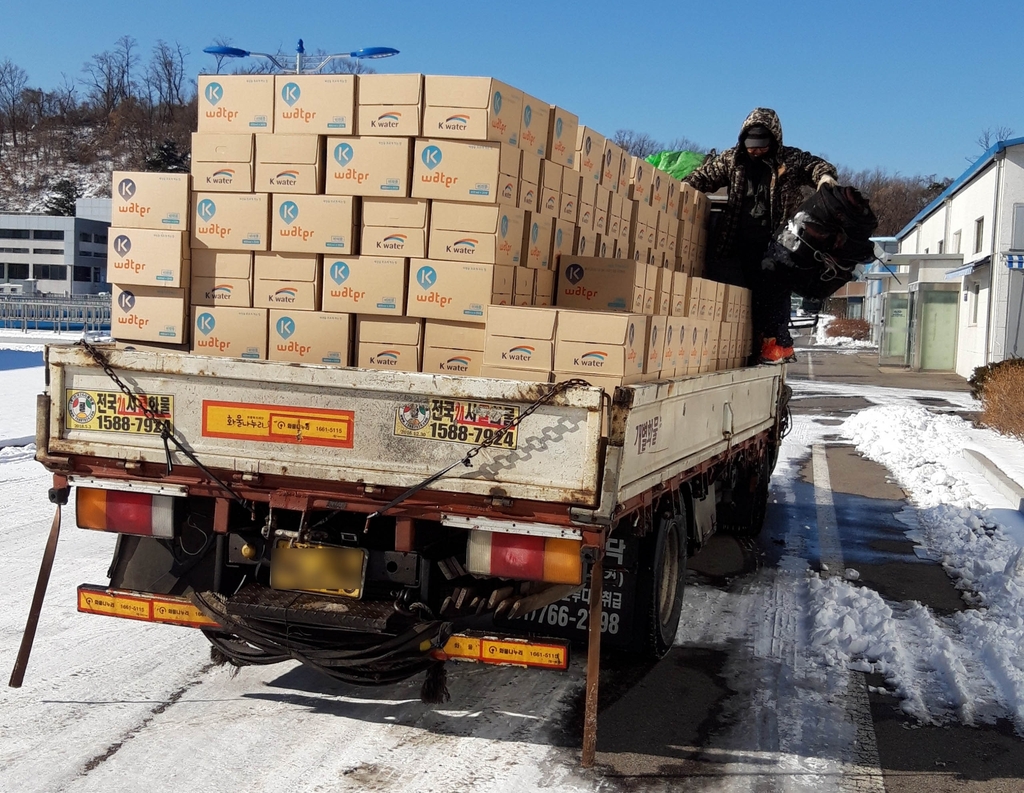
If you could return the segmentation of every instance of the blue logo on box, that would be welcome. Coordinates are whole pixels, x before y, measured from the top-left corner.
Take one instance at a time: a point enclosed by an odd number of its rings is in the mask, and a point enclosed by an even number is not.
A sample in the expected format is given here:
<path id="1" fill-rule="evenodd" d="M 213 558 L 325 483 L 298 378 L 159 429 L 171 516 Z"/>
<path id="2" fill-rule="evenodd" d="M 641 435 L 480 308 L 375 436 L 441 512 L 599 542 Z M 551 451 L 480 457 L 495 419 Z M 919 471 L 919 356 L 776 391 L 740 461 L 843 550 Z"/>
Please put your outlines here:
<path id="1" fill-rule="evenodd" d="M 350 277 L 350 269 L 347 263 L 343 261 L 337 261 L 332 266 L 330 272 L 330 276 L 335 283 L 340 285 Z"/>
<path id="2" fill-rule="evenodd" d="M 126 255 L 130 252 L 132 245 L 130 238 L 126 235 L 122 234 L 117 236 L 114 241 L 114 249 L 117 254 L 122 257 Z"/>
<path id="3" fill-rule="evenodd" d="M 130 312 L 134 307 L 136 300 L 134 294 L 131 292 L 126 290 L 121 292 L 118 298 L 118 306 L 126 313 Z"/>
<path id="4" fill-rule="evenodd" d="M 496 114 L 500 114 L 502 105 L 502 97 L 500 91 L 495 91 L 492 104 L 493 110 Z"/>
<path id="5" fill-rule="evenodd" d="M 334 157 L 339 164 L 343 166 L 347 165 L 352 160 L 354 153 L 354 151 L 351 145 L 343 142 L 336 147 L 334 151 Z"/>
<path id="6" fill-rule="evenodd" d="M 293 223 L 297 218 L 299 213 L 299 209 L 296 203 L 292 201 L 285 201 L 281 206 L 279 210 L 280 217 L 288 224 Z"/>
<path id="7" fill-rule="evenodd" d="M 531 230 L 531 242 L 536 244 L 539 234 L 539 224 L 534 223 Z"/>
<path id="8" fill-rule="evenodd" d="M 523 119 L 524 124 L 527 128 L 530 126 L 532 119 L 532 108 L 530 105 L 526 105 L 524 110 Z"/>
<path id="9" fill-rule="evenodd" d="M 276 322 L 276 331 L 283 339 L 287 339 L 294 333 L 295 329 L 294 320 L 288 316 L 283 316 Z"/>
<path id="10" fill-rule="evenodd" d="M 436 283 L 437 275 L 435 269 L 429 266 L 423 266 L 418 271 L 416 277 L 417 283 L 424 289 L 429 289 Z"/>
<path id="11" fill-rule="evenodd" d="M 118 185 L 118 192 L 122 199 L 129 200 L 134 197 L 136 190 L 136 186 L 133 180 L 125 177 Z"/>
<path id="12" fill-rule="evenodd" d="M 508 232 L 509 226 L 509 221 L 507 216 L 503 215 L 501 219 L 500 230 L 501 236 L 506 237 Z"/>
<path id="13" fill-rule="evenodd" d="M 300 87 L 293 82 L 289 82 L 282 88 L 281 95 L 282 99 L 290 106 L 293 106 L 300 97 L 301 93 Z"/>
<path id="14" fill-rule="evenodd" d="M 432 170 L 438 166 L 442 160 L 442 153 L 440 148 L 435 145 L 429 145 L 423 151 L 421 157 L 422 161 L 427 168 Z"/>
<path id="15" fill-rule="evenodd" d="M 563 120 L 560 118 L 556 119 L 555 130 L 556 137 L 560 139 L 562 135 L 563 129 Z"/>
<path id="16" fill-rule="evenodd" d="M 197 214 L 205 221 L 209 222 L 216 213 L 216 207 L 214 202 L 210 199 L 203 199 L 197 206 Z"/>
<path id="17" fill-rule="evenodd" d="M 216 105 L 223 97 L 223 89 L 220 83 L 216 82 L 212 82 L 207 85 L 204 93 L 205 97 L 211 104 Z"/>
<path id="18" fill-rule="evenodd" d="M 566 270 L 566 278 L 574 285 L 579 283 L 583 278 L 585 274 L 584 268 L 580 265 L 575 263 L 569 266 Z"/>
<path id="19" fill-rule="evenodd" d="M 207 312 L 204 312 L 197 317 L 196 324 L 199 331 L 206 335 L 213 331 L 216 323 L 213 315 Z"/>

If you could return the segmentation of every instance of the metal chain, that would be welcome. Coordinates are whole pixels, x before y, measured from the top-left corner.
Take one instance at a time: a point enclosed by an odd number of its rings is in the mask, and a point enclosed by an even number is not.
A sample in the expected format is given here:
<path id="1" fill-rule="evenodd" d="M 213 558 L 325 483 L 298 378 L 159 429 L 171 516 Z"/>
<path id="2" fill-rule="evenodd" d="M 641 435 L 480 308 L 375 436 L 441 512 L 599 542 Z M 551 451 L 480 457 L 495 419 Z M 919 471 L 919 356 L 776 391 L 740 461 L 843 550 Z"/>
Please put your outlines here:
<path id="1" fill-rule="evenodd" d="M 229 494 L 240 505 L 251 510 L 249 502 L 200 462 L 197 457 L 174 436 L 170 419 L 159 419 L 156 414 L 147 404 L 143 404 L 145 395 L 136 394 L 121 380 L 102 351 L 92 345 L 83 338 L 77 344 L 83 347 L 92 359 L 129 399 L 129 408 L 134 409 L 141 409 L 147 417 L 161 427 L 160 435 L 164 446 L 168 475 L 174 470 L 170 444 L 174 445 L 178 451 Z"/>
<path id="2" fill-rule="evenodd" d="M 364 533 L 368 532 L 372 520 L 384 514 L 461 465 L 469 467 L 472 460 L 484 450 L 496 444 L 542 406 L 559 394 L 573 387 L 589 387 L 590 383 L 583 379 L 570 379 L 555 384 L 553 388 L 522 410 L 518 418 L 501 427 L 490 439 L 474 446 L 460 459 L 414 486 L 375 512 L 368 515 L 364 527 Z"/>

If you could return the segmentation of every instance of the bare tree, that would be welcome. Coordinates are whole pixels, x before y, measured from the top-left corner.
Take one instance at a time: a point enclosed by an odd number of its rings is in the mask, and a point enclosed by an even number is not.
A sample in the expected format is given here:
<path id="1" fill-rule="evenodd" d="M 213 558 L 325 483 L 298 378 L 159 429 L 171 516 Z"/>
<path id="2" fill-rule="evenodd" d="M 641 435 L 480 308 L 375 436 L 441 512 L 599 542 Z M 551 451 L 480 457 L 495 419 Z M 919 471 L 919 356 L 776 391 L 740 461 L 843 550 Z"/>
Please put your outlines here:
<path id="1" fill-rule="evenodd" d="M 24 99 L 23 94 L 26 88 L 28 76 L 25 70 L 13 63 L 10 59 L 6 57 L 0 64 L 0 114 L 3 118 L 4 126 L 11 131 L 13 146 L 18 147 L 18 133 L 24 109 L 23 104 Z M 0 138 L 0 149 L 3 144 L 2 136 Z M 0 132 L 7 131 L 0 128 Z"/>
<path id="2" fill-rule="evenodd" d="M 680 136 L 668 142 L 664 150 L 671 151 L 690 151 L 703 154 L 707 154 L 710 150 L 698 143 L 684 136 Z"/>
<path id="3" fill-rule="evenodd" d="M 640 133 L 633 130 L 619 129 L 614 134 L 611 139 L 617 145 L 623 148 L 632 156 L 643 158 L 661 151 L 665 150 L 665 146 L 647 133 Z"/>
<path id="4" fill-rule="evenodd" d="M 146 81 L 151 105 L 161 119 L 165 122 L 172 120 L 176 109 L 186 104 L 185 89 L 187 82 L 184 62 L 189 52 L 176 42 L 173 46 L 159 39 L 153 49 L 152 56 L 146 70 Z"/>
<path id="5" fill-rule="evenodd" d="M 877 234 L 881 236 L 892 236 L 902 229 L 909 221 L 948 186 L 952 180 L 948 178 L 939 178 L 935 175 L 925 175 L 905 176 L 878 168 L 856 172 L 841 166 L 838 170 L 838 183 L 854 186 L 867 197 L 879 222 Z"/>
<path id="6" fill-rule="evenodd" d="M 137 57 L 134 53 L 136 42 L 134 38 L 123 35 L 117 42 L 115 49 L 93 55 L 91 60 L 83 66 L 88 99 L 97 113 L 105 117 L 110 115 L 123 101 L 134 96 L 136 90 L 133 73 L 137 62 Z"/>

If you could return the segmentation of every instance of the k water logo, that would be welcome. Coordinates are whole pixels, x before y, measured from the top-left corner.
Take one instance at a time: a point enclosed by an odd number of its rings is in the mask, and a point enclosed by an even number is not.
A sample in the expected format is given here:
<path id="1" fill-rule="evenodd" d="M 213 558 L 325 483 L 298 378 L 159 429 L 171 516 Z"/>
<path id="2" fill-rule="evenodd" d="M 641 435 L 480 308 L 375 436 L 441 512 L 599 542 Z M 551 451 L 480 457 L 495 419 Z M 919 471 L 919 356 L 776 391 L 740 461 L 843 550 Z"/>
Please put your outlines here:
<path id="1" fill-rule="evenodd" d="M 500 228 L 500 233 L 503 238 L 507 236 L 509 228 L 509 220 L 507 216 L 503 215 L 501 219 Z"/>
<path id="2" fill-rule="evenodd" d="M 213 315 L 207 312 L 204 312 L 197 317 L 196 324 L 198 330 L 205 335 L 207 335 L 213 331 L 215 327 L 215 319 Z"/>
<path id="3" fill-rule="evenodd" d="M 589 156 L 591 152 L 592 146 L 592 139 L 589 135 L 585 138 L 584 149 L 585 153 Z"/>
<path id="4" fill-rule="evenodd" d="M 132 245 L 130 238 L 126 235 L 117 235 L 114 241 L 114 249 L 118 256 L 123 257 L 127 255 L 130 252 Z"/>
<path id="5" fill-rule="evenodd" d="M 539 234 L 539 224 L 534 223 L 531 230 L 531 242 L 535 244 L 537 242 Z"/>
<path id="6" fill-rule="evenodd" d="M 584 268 L 581 265 L 573 263 L 566 270 L 566 278 L 574 285 L 578 284 L 583 278 L 585 274 Z"/>
<path id="7" fill-rule="evenodd" d="M 605 160 L 606 166 L 610 166 L 612 162 L 612 151 L 609 149 L 605 154 Z"/>
<path id="8" fill-rule="evenodd" d="M 118 305 L 123 312 L 128 313 L 133 310 L 136 300 L 135 295 L 131 292 L 126 290 L 121 292 L 118 298 Z"/>
<path id="9" fill-rule="evenodd" d="M 124 201 L 131 200 L 134 196 L 136 192 L 136 185 L 132 179 L 126 178 L 121 180 L 118 186 L 118 193 Z"/>
<path id="10" fill-rule="evenodd" d="M 208 222 L 213 218 L 216 213 L 216 207 L 214 201 L 207 199 L 203 199 L 197 206 L 197 213 L 204 221 Z"/>
<path id="11" fill-rule="evenodd" d="M 563 234 L 563 230 L 560 228 L 556 230 L 555 241 L 556 247 L 560 248 L 562 246 Z"/>
<path id="12" fill-rule="evenodd" d="M 296 203 L 292 201 L 285 201 L 281 206 L 279 212 L 280 217 L 285 223 L 290 224 L 294 222 L 297 218 L 299 213 L 299 209 Z"/>
<path id="13" fill-rule="evenodd" d="M 440 148 L 434 145 L 429 145 L 423 151 L 421 157 L 422 161 L 427 168 L 432 170 L 438 166 L 442 160 L 442 153 Z"/>
<path id="14" fill-rule="evenodd" d="M 217 105 L 223 97 L 223 89 L 220 83 L 216 82 L 212 82 L 207 85 L 204 93 L 205 99 L 213 105 Z"/>
<path id="15" fill-rule="evenodd" d="M 421 288 L 425 289 L 429 289 L 436 283 L 437 277 L 435 269 L 429 266 L 423 266 L 417 271 L 416 279 Z"/>
<path id="16" fill-rule="evenodd" d="M 340 285 L 346 281 L 350 275 L 350 269 L 347 263 L 343 261 L 337 261 L 332 266 L 330 270 L 330 277 L 336 284 Z"/>
<path id="17" fill-rule="evenodd" d="M 334 150 L 334 158 L 340 165 L 345 166 L 353 159 L 354 151 L 351 145 L 343 142 L 338 145 Z"/>
<path id="18" fill-rule="evenodd" d="M 283 339 L 287 339 L 294 333 L 295 329 L 294 319 L 284 316 L 279 319 L 276 324 L 276 331 Z"/>
<path id="19" fill-rule="evenodd" d="M 563 120 L 557 117 L 555 125 L 555 132 L 556 138 L 561 138 L 563 130 Z"/>
<path id="20" fill-rule="evenodd" d="M 299 86 L 293 82 L 289 82 L 281 89 L 281 97 L 289 106 L 293 106 L 299 99 L 301 95 L 301 91 Z"/>
<path id="21" fill-rule="evenodd" d="M 532 118 L 532 108 L 530 105 L 526 105 L 524 109 L 523 120 L 525 127 L 529 128 L 531 124 Z"/>
<path id="22" fill-rule="evenodd" d="M 635 334 L 636 330 L 635 327 L 635 323 L 630 322 L 628 330 L 628 342 L 630 346 L 633 346 L 635 339 Z"/>
<path id="23" fill-rule="evenodd" d="M 496 91 L 493 97 L 492 104 L 493 112 L 496 114 L 500 114 L 502 105 L 502 97 L 500 91 Z"/>

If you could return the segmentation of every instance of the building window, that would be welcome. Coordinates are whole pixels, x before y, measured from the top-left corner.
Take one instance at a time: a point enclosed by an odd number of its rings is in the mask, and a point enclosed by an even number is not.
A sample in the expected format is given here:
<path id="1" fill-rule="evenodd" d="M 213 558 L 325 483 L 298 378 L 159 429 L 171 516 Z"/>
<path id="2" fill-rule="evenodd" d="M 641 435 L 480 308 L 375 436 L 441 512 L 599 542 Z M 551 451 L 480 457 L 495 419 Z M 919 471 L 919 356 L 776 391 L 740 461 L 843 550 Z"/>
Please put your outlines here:
<path id="1" fill-rule="evenodd" d="M 924 250 L 924 255 L 928 255 L 930 252 L 930 250 L 927 246 Z"/>
<path id="2" fill-rule="evenodd" d="M 107 254 L 108 253 L 104 252 L 97 251 L 92 254 L 94 258 L 102 259 L 106 259 L 107 258 Z"/>
<path id="3" fill-rule="evenodd" d="M 94 268 L 93 273 L 93 283 L 105 283 L 102 272 L 100 268 Z"/>
<path id="4" fill-rule="evenodd" d="M 0 247 L 0 253 L 7 253 L 26 254 L 30 253 L 28 248 L 6 247 Z"/>
<path id="5" fill-rule="evenodd" d="M 37 264 L 33 266 L 34 278 L 41 280 L 54 280 L 63 281 L 67 280 L 67 265 L 43 265 Z"/>
<path id="6" fill-rule="evenodd" d="M 33 239 L 42 240 L 64 240 L 64 230 L 33 230 Z"/>
<path id="7" fill-rule="evenodd" d="M 961 230 L 958 230 L 953 233 L 953 248 L 952 253 L 957 254 L 961 254 Z"/>
<path id="8" fill-rule="evenodd" d="M 0 238 L 5 239 L 29 239 L 29 230 L 25 229 L 0 229 Z"/>
<path id="9" fill-rule="evenodd" d="M 91 282 L 92 280 L 93 268 L 82 266 L 74 266 L 73 279 L 76 282 Z"/>
<path id="10" fill-rule="evenodd" d="M 34 248 L 32 253 L 39 255 L 63 255 L 65 250 L 61 249 L 56 249 Z"/>
<path id="11" fill-rule="evenodd" d="M 107 244 L 108 240 L 107 235 L 102 235 L 97 233 L 94 237 L 94 242 L 97 244 Z"/>
<path id="12" fill-rule="evenodd" d="M 80 242 L 84 242 L 91 243 L 92 241 L 92 234 L 85 232 L 81 232 L 79 235 Z"/>
<path id="13" fill-rule="evenodd" d="M 969 324 L 975 327 L 978 323 L 980 297 L 980 284 L 976 282 L 971 286 L 971 299 L 972 303 L 970 307 L 970 319 Z"/>
<path id="14" fill-rule="evenodd" d="M 11 280 L 23 280 L 29 278 L 29 264 L 22 264 L 8 263 L 8 278 Z"/>
<path id="15" fill-rule="evenodd" d="M 79 254 L 80 257 L 91 258 L 93 255 L 93 253 L 89 251 L 80 251 Z"/>
<path id="16" fill-rule="evenodd" d="M 937 253 L 941 255 L 944 251 L 944 240 L 940 240 L 937 244 Z"/>
<path id="17" fill-rule="evenodd" d="M 1013 215 L 1012 232 L 1010 249 L 1016 251 L 1024 251 L 1024 204 L 1016 204 L 1013 209 Z"/>
<path id="18" fill-rule="evenodd" d="M 984 216 L 975 220 L 975 231 L 974 254 L 979 254 L 982 250 L 983 244 L 984 222 Z"/>

